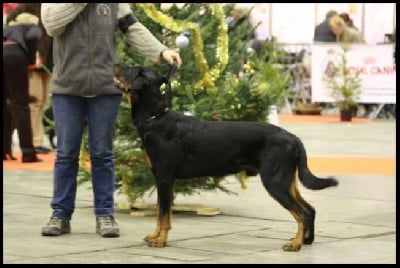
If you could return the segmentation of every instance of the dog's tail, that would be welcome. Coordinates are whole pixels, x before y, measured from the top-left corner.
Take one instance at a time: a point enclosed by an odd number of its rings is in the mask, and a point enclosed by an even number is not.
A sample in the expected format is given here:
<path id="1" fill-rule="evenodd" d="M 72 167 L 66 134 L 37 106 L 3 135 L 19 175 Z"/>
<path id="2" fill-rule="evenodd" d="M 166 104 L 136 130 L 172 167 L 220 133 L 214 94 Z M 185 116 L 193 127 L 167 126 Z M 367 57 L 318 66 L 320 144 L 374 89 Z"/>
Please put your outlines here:
<path id="1" fill-rule="evenodd" d="M 325 178 L 319 178 L 312 174 L 308 167 L 307 162 L 307 157 L 305 148 L 302 142 L 299 138 L 296 137 L 296 140 L 298 152 L 298 173 L 300 180 L 305 187 L 309 189 L 316 190 L 318 190 L 326 188 L 332 186 L 337 186 L 338 182 L 335 178 L 331 177 Z"/>

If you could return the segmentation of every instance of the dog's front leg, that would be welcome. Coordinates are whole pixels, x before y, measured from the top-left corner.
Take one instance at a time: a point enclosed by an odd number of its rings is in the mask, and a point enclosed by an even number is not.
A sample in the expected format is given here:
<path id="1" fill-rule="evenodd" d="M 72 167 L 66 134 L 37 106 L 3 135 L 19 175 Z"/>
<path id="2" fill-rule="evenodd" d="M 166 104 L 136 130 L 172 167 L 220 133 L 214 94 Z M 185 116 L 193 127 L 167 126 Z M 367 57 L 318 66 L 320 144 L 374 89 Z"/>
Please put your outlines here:
<path id="1" fill-rule="evenodd" d="M 157 193 L 158 197 L 157 204 L 157 225 L 155 233 L 147 235 L 144 240 L 148 243 L 149 246 L 156 247 L 165 247 L 167 243 L 168 233 L 171 228 L 172 213 L 173 193 L 173 185 L 172 180 L 168 181 L 164 180 L 161 182 L 157 182 Z"/>
<path id="2" fill-rule="evenodd" d="M 159 209 L 157 204 L 157 224 L 155 232 L 153 234 L 149 234 L 145 236 L 144 241 L 146 241 L 149 245 L 150 246 L 151 241 L 153 241 L 157 239 L 157 238 L 160 234 L 160 224 Z"/>

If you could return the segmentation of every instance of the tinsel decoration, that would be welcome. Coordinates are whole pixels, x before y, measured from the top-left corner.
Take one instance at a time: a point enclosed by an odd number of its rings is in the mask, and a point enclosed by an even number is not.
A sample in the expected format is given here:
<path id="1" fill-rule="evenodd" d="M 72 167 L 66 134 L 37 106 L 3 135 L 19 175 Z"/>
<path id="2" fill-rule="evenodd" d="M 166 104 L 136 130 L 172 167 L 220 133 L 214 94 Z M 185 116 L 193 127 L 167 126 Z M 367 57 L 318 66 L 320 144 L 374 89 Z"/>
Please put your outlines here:
<path id="1" fill-rule="evenodd" d="M 207 86 L 207 85 L 211 86 L 211 89 L 216 90 L 214 82 L 220 75 L 226 66 L 228 62 L 228 46 L 229 42 L 228 35 L 228 26 L 224 12 L 220 4 L 213 4 L 209 7 L 211 7 L 213 15 L 216 17 L 219 23 L 218 30 L 218 34 L 216 48 L 216 56 L 218 60 L 217 64 L 208 72 L 209 77 L 205 77 L 204 81 L 199 81 L 199 84 L 194 85 L 196 89 L 202 86 Z M 211 80 L 211 83 L 208 81 Z"/>
<path id="2" fill-rule="evenodd" d="M 200 70 L 201 78 L 195 85 L 195 89 L 208 88 L 214 91 L 217 89 L 214 82 L 220 75 L 220 74 L 224 69 L 228 62 L 228 28 L 223 10 L 220 4 L 211 4 L 210 7 L 213 13 L 219 22 L 216 53 L 216 55 L 218 62 L 210 71 L 208 63 L 203 54 L 203 42 L 200 31 L 199 25 L 191 22 L 179 20 L 175 20 L 157 9 L 154 4 L 136 4 L 136 6 L 142 9 L 147 16 L 167 29 L 178 33 L 186 31 L 190 31 L 193 45 L 193 50 L 195 58 Z"/>

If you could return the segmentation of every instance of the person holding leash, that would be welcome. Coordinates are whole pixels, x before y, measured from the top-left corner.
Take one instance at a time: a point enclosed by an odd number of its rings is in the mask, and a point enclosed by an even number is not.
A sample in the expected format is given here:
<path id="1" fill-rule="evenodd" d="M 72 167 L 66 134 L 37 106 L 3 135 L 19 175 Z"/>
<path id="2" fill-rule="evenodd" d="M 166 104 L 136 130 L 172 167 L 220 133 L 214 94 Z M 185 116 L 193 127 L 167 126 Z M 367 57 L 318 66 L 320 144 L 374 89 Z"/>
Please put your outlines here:
<path id="1" fill-rule="evenodd" d="M 74 209 L 76 195 L 80 148 L 83 134 L 85 120 L 87 120 L 92 179 L 94 198 L 94 213 L 96 217 L 96 232 L 103 237 L 118 237 L 120 233 L 114 217 L 114 162 L 113 141 L 116 119 L 122 97 L 122 93 L 114 83 L 113 67 L 117 60 L 116 55 L 115 31 L 119 29 L 124 33 L 127 43 L 142 55 L 156 62 L 172 64 L 176 61 L 179 67 L 182 61 L 177 50 L 167 48 L 144 26 L 136 19 L 128 3 L 42 3 L 41 10 L 41 20 L 48 34 L 53 37 L 53 58 L 54 62 L 51 91 L 57 141 L 57 149 L 54 170 L 54 189 L 51 203 L 52 215 L 47 225 L 42 228 L 41 234 L 47 236 L 56 236 L 71 232 L 70 222 Z"/>

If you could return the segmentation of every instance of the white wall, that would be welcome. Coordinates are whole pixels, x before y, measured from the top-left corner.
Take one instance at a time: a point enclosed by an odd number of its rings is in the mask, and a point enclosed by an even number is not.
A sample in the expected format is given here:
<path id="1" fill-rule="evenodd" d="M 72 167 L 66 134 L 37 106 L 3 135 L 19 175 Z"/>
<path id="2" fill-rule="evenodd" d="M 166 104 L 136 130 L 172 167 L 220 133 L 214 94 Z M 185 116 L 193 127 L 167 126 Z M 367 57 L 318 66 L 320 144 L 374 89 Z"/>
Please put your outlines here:
<path id="1" fill-rule="evenodd" d="M 364 37 L 368 43 L 379 42 L 383 42 L 384 34 L 387 33 L 392 33 L 394 29 L 393 26 L 395 23 L 395 4 L 391 3 L 365 3 L 365 26 Z"/>
<path id="2" fill-rule="evenodd" d="M 287 43 L 307 43 L 313 40 L 314 29 L 314 25 L 315 3 L 280 3 L 278 4 L 272 4 L 272 22 L 271 20 L 272 28 L 272 35 L 276 37 L 278 42 Z"/>

